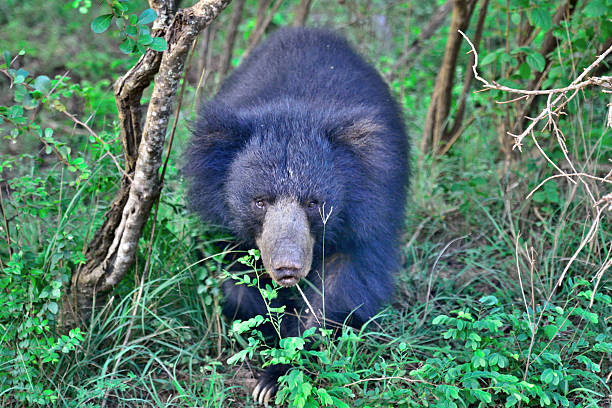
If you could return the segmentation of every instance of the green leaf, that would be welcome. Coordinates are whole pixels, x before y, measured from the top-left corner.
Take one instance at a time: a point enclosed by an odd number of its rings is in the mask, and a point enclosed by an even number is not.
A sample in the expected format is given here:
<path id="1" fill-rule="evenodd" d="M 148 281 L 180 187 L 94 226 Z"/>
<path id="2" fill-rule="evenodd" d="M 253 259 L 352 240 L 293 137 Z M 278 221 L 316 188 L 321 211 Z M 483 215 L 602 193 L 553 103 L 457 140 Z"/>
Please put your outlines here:
<path id="1" fill-rule="evenodd" d="M 137 36 L 138 34 L 138 30 L 137 26 L 135 26 L 129 25 L 131 26 L 127 26 L 125 30 L 126 34 L 130 35 L 131 36 Z"/>
<path id="2" fill-rule="evenodd" d="M 57 314 L 58 312 L 58 304 L 55 302 L 50 302 L 48 305 L 48 310 L 53 314 Z"/>
<path id="3" fill-rule="evenodd" d="M 491 295 L 487 296 L 485 296 L 479 299 L 479 302 L 489 306 L 491 306 L 495 305 L 499 303 L 497 298 L 495 296 Z"/>
<path id="4" fill-rule="evenodd" d="M 145 25 L 140 24 L 138 25 L 139 31 L 141 36 L 144 35 L 150 36 L 151 32 L 150 28 Z"/>
<path id="5" fill-rule="evenodd" d="M 528 79 L 531 75 L 531 70 L 528 64 L 524 63 L 523 63 L 519 66 L 519 70 L 518 70 L 520 77 L 524 79 Z"/>
<path id="6" fill-rule="evenodd" d="M 604 15 L 608 12 L 605 0 L 592 0 L 588 2 L 583 11 L 585 16 L 596 18 Z"/>
<path id="7" fill-rule="evenodd" d="M 11 55 L 9 51 L 8 50 L 4 50 L 6 51 L 3 51 L 3 57 L 5 62 L 8 68 L 9 65 L 10 67 L 11 59 Z"/>
<path id="8" fill-rule="evenodd" d="M 343 401 L 337 398 L 338 397 L 331 396 L 333 403 L 334 406 L 340 408 L 350 408 L 350 406 Z"/>
<path id="9" fill-rule="evenodd" d="M 140 44 L 144 46 L 147 46 L 151 44 L 153 40 L 153 39 L 150 35 L 146 34 L 141 34 L 138 39 L 138 44 Z"/>
<path id="10" fill-rule="evenodd" d="M 333 401 L 329 394 L 326 390 L 322 388 L 317 388 L 316 392 L 321 402 L 324 406 L 333 406 Z"/>
<path id="11" fill-rule="evenodd" d="M 17 84 L 23 83 L 27 77 L 29 73 L 25 70 L 22 68 L 20 68 L 16 73 L 14 77 L 14 83 Z"/>
<path id="12" fill-rule="evenodd" d="M 535 27 L 539 28 L 543 31 L 548 31 L 552 24 L 552 18 L 549 12 L 542 8 L 535 7 L 531 10 L 530 15 L 530 21 Z"/>
<path id="13" fill-rule="evenodd" d="M 443 324 L 447 321 L 448 321 L 449 317 L 445 315 L 441 315 L 437 316 L 433 319 L 432 324 L 436 325 Z"/>
<path id="14" fill-rule="evenodd" d="M 484 66 L 490 64 L 496 60 L 499 54 L 499 52 L 493 52 L 484 56 L 480 62 L 479 63 L 480 66 Z"/>
<path id="15" fill-rule="evenodd" d="M 107 14 L 99 16 L 93 20 L 91 24 L 91 28 L 94 33 L 102 33 L 107 30 L 110 25 L 111 22 L 113 17 L 113 14 Z"/>
<path id="16" fill-rule="evenodd" d="M 598 343 L 593 346 L 593 350 L 597 352 L 612 353 L 612 342 L 601 342 L 599 343 Z"/>
<path id="17" fill-rule="evenodd" d="M 244 360 L 247 356 L 249 352 L 249 350 L 240 350 L 239 352 L 227 359 L 227 364 L 231 365 L 237 362 L 238 361 L 244 361 Z"/>
<path id="18" fill-rule="evenodd" d="M 529 54 L 534 52 L 530 47 L 526 46 L 521 46 L 523 47 L 519 47 L 512 50 L 510 54 L 513 55 L 519 54 L 520 53 L 524 53 Z"/>
<path id="19" fill-rule="evenodd" d="M 46 94 L 51 88 L 51 81 L 49 77 L 44 75 L 40 75 L 35 79 L 34 84 L 34 88 L 43 94 Z"/>
<path id="20" fill-rule="evenodd" d="M 507 396 L 505 407 L 507 408 L 511 407 L 517 404 L 521 399 L 519 394 L 514 393 L 514 394 Z"/>
<path id="21" fill-rule="evenodd" d="M 581 308 L 576 308 L 572 314 L 578 315 L 582 317 L 595 324 L 598 323 L 598 317 L 596 313 L 590 312 Z"/>
<path id="22" fill-rule="evenodd" d="M 533 54 L 528 55 L 526 59 L 527 64 L 533 69 L 541 72 L 545 69 L 546 62 L 544 58 L 541 54 L 537 53 L 531 53 Z"/>
<path id="23" fill-rule="evenodd" d="M 543 392 L 539 395 L 540 397 L 541 406 L 546 406 L 550 405 L 552 401 L 551 400 L 549 396 L 544 392 Z"/>
<path id="24" fill-rule="evenodd" d="M 157 17 L 156 11 L 150 8 L 145 10 L 139 15 L 138 20 L 137 19 L 138 24 L 148 24 L 154 21 Z"/>
<path id="25" fill-rule="evenodd" d="M 122 43 L 119 48 L 123 53 L 128 54 L 132 53 L 133 50 L 135 45 L 135 41 L 131 38 L 126 38 Z"/>
<path id="26" fill-rule="evenodd" d="M 480 390 L 475 389 L 470 391 L 476 398 L 482 402 L 487 403 L 491 403 L 492 401 L 492 395 L 487 392 Z"/>
<path id="27" fill-rule="evenodd" d="M 552 369 L 548 368 L 549 369 L 544 370 L 541 375 L 540 378 L 544 383 L 549 384 L 553 382 L 555 378 L 555 373 Z"/>
<path id="28" fill-rule="evenodd" d="M 167 48 L 167 44 L 164 38 L 160 37 L 157 37 L 153 38 L 151 43 L 148 47 L 153 50 L 162 52 L 166 50 Z"/>
<path id="29" fill-rule="evenodd" d="M 547 325 L 543 327 L 543 330 L 545 334 L 549 340 L 552 340 L 554 336 L 555 336 L 559 329 L 556 325 Z"/>

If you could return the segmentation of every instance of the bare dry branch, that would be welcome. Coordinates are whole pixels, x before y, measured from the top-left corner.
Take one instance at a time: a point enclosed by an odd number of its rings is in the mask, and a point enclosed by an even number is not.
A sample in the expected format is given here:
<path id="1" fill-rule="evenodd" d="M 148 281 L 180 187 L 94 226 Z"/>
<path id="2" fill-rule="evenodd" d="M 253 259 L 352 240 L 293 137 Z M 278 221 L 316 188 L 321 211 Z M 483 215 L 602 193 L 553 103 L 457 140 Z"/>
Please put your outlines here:
<path id="1" fill-rule="evenodd" d="M 521 150 L 523 138 L 533 131 L 538 122 L 547 117 L 551 119 L 554 115 L 558 115 L 558 110 L 551 109 L 564 99 L 571 100 L 573 96 L 568 98 L 566 94 L 570 91 L 576 91 L 589 86 L 598 86 L 607 90 L 612 90 L 612 76 L 592 77 L 586 78 L 588 74 L 606 58 L 612 51 L 612 46 L 605 51 L 590 65 L 569 85 L 565 87 L 546 90 L 526 90 L 508 87 L 492 81 L 491 83 L 480 76 L 477 71 L 478 61 L 478 55 L 473 43 L 470 40 L 460 29 L 459 32 L 469 44 L 474 55 L 474 63 L 472 66 L 474 77 L 483 84 L 485 89 L 491 89 L 524 95 L 557 95 L 556 98 L 548 103 L 546 108 L 542 110 L 538 116 L 532 119 L 530 125 L 520 134 L 516 135 L 509 132 L 507 133 L 515 139 L 514 148 Z"/>
<path id="2" fill-rule="evenodd" d="M 466 35 L 461 30 L 460 33 L 469 44 L 474 57 L 474 63 L 472 67 L 474 77 L 483 84 L 486 91 L 492 89 L 521 95 L 515 101 L 521 100 L 526 96 L 547 95 L 546 107 L 534 118 L 524 117 L 532 123 L 520 134 L 507 133 L 514 138 L 514 147 L 521 151 L 523 138 L 530 135 L 540 153 L 559 173 L 544 180 L 529 193 L 528 198 L 548 181 L 561 177 L 575 184 L 579 181 L 584 188 L 592 204 L 594 212 L 590 226 L 580 243 L 562 270 L 554 287 L 552 287 L 542 310 L 546 309 L 556 291 L 562 284 L 568 272 L 578 256 L 588 243 L 593 241 L 600 226 L 602 213 L 607 210 L 612 210 L 612 193 L 608 193 L 598 200 L 586 180 L 596 181 L 608 185 L 612 183 L 609 178 L 612 172 L 604 177 L 598 177 L 582 172 L 577 171 L 570 157 L 565 141 L 565 137 L 558 125 L 558 118 L 564 114 L 563 109 L 578 93 L 582 89 L 591 86 L 603 87 L 603 92 L 610 92 L 612 88 L 612 76 L 588 76 L 612 51 L 612 44 L 609 44 L 607 49 L 575 79 L 568 86 L 546 90 L 526 90 L 513 88 L 501 85 L 493 81 L 489 82 L 480 76 L 477 71 L 478 57 L 476 48 Z M 538 143 L 535 134 L 535 126 L 545 119 L 544 129 L 548 129 L 554 136 L 572 172 L 564 172 L 554 161 L 550 159 Z M 596 282 L 596 289 L 604 272 L 612 266 L 612 262 L 607 258 L 593 278 Z M 518 261 L 518 240 L 517 243 L 517 269 L 519 268 Z M 542 317 L 541 313 L 536 326 Z M 526 370 L 530 367 L 528 361 Z"/>

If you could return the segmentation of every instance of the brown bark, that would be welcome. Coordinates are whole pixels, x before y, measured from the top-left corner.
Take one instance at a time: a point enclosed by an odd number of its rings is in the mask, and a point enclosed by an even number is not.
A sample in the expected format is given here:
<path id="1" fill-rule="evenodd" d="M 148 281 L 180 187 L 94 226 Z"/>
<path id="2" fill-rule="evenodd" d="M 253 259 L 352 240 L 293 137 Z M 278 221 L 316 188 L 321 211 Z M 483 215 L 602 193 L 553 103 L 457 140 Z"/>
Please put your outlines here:
<path id="1" fill-rule="evenodd" d="M 452 127 L 447 126 L 441 138 L 441 143 L 438 145 L 437 154 L 442 155 L 446 153 L 459 137 L 466 127 L 463 124 L 463 118 L 465 111 L 467 96 L 472 82 L 474 78 L 473 72 L 471 68 L 474 65 L 475 57 L 472 53 L 466 69 L 462 91 L 459 99 L 459 103 L 454 116 L 454 123 Z M 473 41 L 475 47 L 477 52 L 480 44 L 489 2 L 489 0 L 483 0 L 481 6 Z"/>
<path id="2" fill-rule="evenodd" d="M 185 67 L 186 57 L 197 35 L 228 5 L 231 0 L 201 0 L 189 9 L 180 10 L 170 19 L 173 8 L 173 1 L 151 0 L 151 6 L 155 8 L 160 18 L 153 26 L 156 33 L 163 33 L 168 45 L 167 50 L 160 54 L 149 49 L 134 67 L 114 84 L 120 121 L 122 138 L 131 139 L 123 141 L 126 152 L 126 168 L 133 168 L 131 183 L 127 176 L 122 179 L 120 190 L 105 219 L 86 252 L 87 261 L 72 274 L 71 286 L 64 297 L 62 308 L 62 324 L 71 326 L 89 318 L 92 307 L 123 278 L 133 262 L 143 228 L 148 218 L 150 210 L 161 189 L 158 172 L 161 162 L 161 154 L 178 84 Z M 140 133 L 140 97 L 143 91 L 150 83 L 154 75 L 155 79 L 154 87 L 143 128 Z"/>
<path id="3" fill-rule="evenodd" d="M 219 80 L 222 80 L 229 70 L 231 63 L 235 41 L 238 31 L 238 27 L 241 21 L 245 0 L 234 0 L 232 13 L 229 25 L 227 29 L 226 38 L 223 52 L 221 58 L 219 73 Z"/>
<path id="4" fill-rule="evenodd" d="M 256 28 L 249 38 L 249 44 L 247 48 L 244 52 L 242 56 L 243 59 L 247 57 L 258 44 L 265 32 L 265 31 L 271 22 L 274 15 L 278 10 L 283 1 L 284 0 L 276 0 L 268 14 L 267 14 L 260 25 L 259 21 Z"/>
<path id="5" fill-rule="evenodd" d="M 259 5 L 256 13 L 256 17 L 255 26 L 251 34 L 248 39 L 248 46 L 251 46 L 254 42 L 254 38 L 253 36 L 259 29 L 262 26 L 266 16 L 267 11 L 273 0 L 259 0 Z"/>
<path id="6" fill-rule="evenodd" d="M 453 9 L 449 34 L 447 39 L 444 57 L 439 72 L 437 76 L 431 101 L 428 109 L 421 146 L 422 153 L 425 153 L 431 150 L 435 151 L 438 149 L 443 133 L 446 129 L 450 111 L 451 99 L 451 92 L 453 84 L 457 59 L 462 39 L 457 30 L 465 31 L 469 24 L 470 18 L 473 12 L 477 0 L 453 0 Z"/>
<path id="7" fill-rule="evenodd" d="M 293 22 L 293 27 L 301 27 L 305 26 L 308 16 L 312 2 L 312 0 L 301 0 L 298 4 Z"/>

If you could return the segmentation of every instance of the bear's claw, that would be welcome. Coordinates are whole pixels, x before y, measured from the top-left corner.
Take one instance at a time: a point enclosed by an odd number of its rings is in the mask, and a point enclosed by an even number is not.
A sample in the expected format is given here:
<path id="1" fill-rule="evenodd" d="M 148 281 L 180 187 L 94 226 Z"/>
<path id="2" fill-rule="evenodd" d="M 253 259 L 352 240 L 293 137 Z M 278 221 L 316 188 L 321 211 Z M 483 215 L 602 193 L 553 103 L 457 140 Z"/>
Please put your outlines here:
<path id="1" fill-rule="evenodd" d="M 270 400 L 276 393 L 278 389 L 278 384 L 276 383 L 276 379 L 272 380 L 268 378 L 260 378 L 252 394 L 253 397 L 256 402 L 265 406 L 267 406 Z"/>
<path id="2" fill-rule="evenodd" d="M 279 387 L 278 383 L 278 379 L 282 376 L 286 374 L 290 367 L 290 365 L 284 364 L 278 364 L 267 368 L 262 372 L 257 380 L 257 384 L 252 393 L 253 398 L 256 403 L 267 406 L 277 392 Z"/>

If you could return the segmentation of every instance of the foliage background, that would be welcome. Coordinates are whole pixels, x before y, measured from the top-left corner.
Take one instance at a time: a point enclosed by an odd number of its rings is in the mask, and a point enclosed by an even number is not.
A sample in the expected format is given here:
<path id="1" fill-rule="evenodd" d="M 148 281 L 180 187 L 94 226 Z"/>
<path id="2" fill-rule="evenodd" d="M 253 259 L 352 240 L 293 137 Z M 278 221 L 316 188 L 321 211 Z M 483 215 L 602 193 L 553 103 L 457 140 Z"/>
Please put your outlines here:
<path id="1" fill-rule="evenodd" d="M 257 368 L 261 345 L 251 343 L 249 333 L 238 334 L 220 315 L 221 235 L 200 223 L 185 207 L 180 169 L 181 155 L 199 101 L 212 95 L 219 85 L 218 67 L 232 6 L 223 13 L 196 47 L 188 68 L 176 144 L 169 163 L 153 242 L 142 238 L 136 264 L 92 321 L 70 331 L 56 325 L 61 294 L 117 190 L 121 155 L 112 82 L 139 59 L 120 50 L 120 31 L 113 28 L 103 35 L 94 35 L 89 25 L 106 7 L 90 1 L 5 1 L 0 4 L 0 51 L 5 51 L 0 94 L 0 195 L 2 214 L 0 237 L 0 406 L 254 406 L 248 392 L 253 376 L 249 360 L 230 367 L 227 359 L 246 349 Z M 397 297 L 378 319 L 359 333 L 347 329 L 336 342 L 325 342 L 317 361 L 307 359 L 290 344 L 280 348 L 299 366 L 286 381 L 281 399 L 291 406 L 514 406 L 610 406 L 612 357 L 610 260 L 612 237 L 609 211 L 603 212 L 594 236 L 578 254 L 558 290 L 554 286 L 597 218 L 590 194 L 597 200 L 610 192 L 612 133 L 605 125 L 609 96 L 591 88 L 582 90 L 557 121 L 564 132 L 569 158 L 579 171 L 604 179 L 573 183 L 564 178 L 551 179 L 527 199 L 529 193 L 556 171 L 529 140 L 521 152 L 509 150 L 506 133 L 520 116 L 521 103 L 497 104 L 513 97 L 497 91 L 466 94 L 466 129 L 444 156 L 414 149 L 412 195 L 406 220 L 405 268 L 399 273 Z M 612 2 L 604 0 L 578 1 L 570 19 L 554 26 L 551 19 L 560 3 L 540 0 L 491 0 L 481 41 L 481 76 L 523 89 L 542 71 L 542 88 L 567 85 L 610 44 Z M 403 107 L 414 146 L 420 146 L 427 110 L 445 49 L 450 16 L 430 38 L 420 37 L 443 2 L 314 0 L 307 25 L 331 27 L 341 32 L 382 72 Z M 256 26 L 259 1 L 247 0 L 231 64 L 238 64 Z M 571 168 L 557 139 L 546 128 L 536 134 L 539 145 L 564 172 Z M 469 71 L 468 44 L 461 45 L 451 97 L 461 98 L 463 78 Z M 268 31 L 292 23 L 298 1 L 284 0 L 274 14 Z M 130 314 L 150 246 L 151 259 L 146 285 L 135 317 Z M 558 45 L 549 56 L 538 52 L 548 30 L 554 30 Z M 137 0 L 127 2 L 129 13 L 140 14 L 149 5 Z M 539 112 L 546 99 L 538 99 L 528 114 Z M 610 73 L 610 59 L 601 64 L 599 75 Z M 422 39 L 420 50 L 406 54 L 416 39 Z M 521 35 L 531 27 L 532 35 L 521 44 Z M 550 57 L 550 67 L 543 66 L 544 57 Z M 474 20 L 466 34 L 473 37 Z M 150 224 L 142 237 L 150 237 Z"/>

